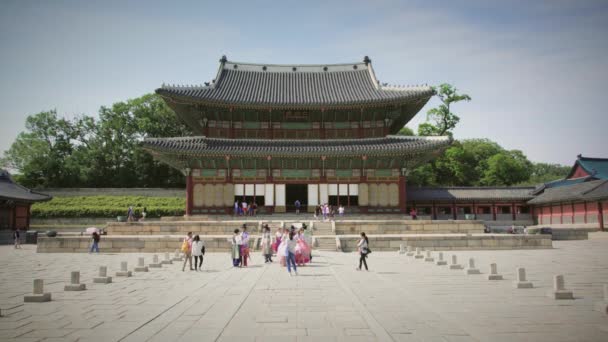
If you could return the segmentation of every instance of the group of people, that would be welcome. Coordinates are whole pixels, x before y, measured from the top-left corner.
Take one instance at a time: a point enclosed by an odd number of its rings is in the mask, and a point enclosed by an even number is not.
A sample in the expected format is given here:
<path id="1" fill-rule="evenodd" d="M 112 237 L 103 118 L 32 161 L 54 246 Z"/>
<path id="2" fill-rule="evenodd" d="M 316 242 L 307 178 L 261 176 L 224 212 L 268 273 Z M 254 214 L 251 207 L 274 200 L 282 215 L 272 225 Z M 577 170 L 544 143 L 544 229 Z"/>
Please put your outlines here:
<path id="1" fill-rule="evenodd" d="M 337 213 L 340 217 L 344 216 L 345 212 L 345 208 L 343 205 L 339 205 L 337 208 L 334 206 L 330 206 L 330 205 L 326 203 L 321 205 L 317 205 L 315 209 L 314 217 L 318 219 L 322 217 L 322 219 L 326 221 L 326 220 L 333 219 Z"/>
<path id="2" fill-rule="evenodd" d="M 145 207 L 142 209 L 141 216 L 138 218 L 135 211 L 132 206 L 129 206 L 128 210 L 127 211 L 127 222 L 133 222 L 140 221 L 144 221 L 147 215 L 147 208 Z"/>
<path id="3" fill-rule="evenodd" d="M 252 202 L 248 203 L 245 201 L 240 202 L 237 200 L 234 204 L 234 215 L 237 216 L 256 216 L 257 212 L 258 206 L 256 202 Z"/>
<path id="4" fill-rule="evenodd" d="M 250 259 L 249 248 L 249 235 L 246 224 L 242 224 L 242 231 L 236 228 L 233 233 L 234 233 L 231 241 L 232 245 L 231 253 L 233 265 L 235 267 L 248 267 L 248 259 Z"/>
<path id="5" fill-rule="evenodd" d="M 185 259 L 182 267 L 182 271 L 185 271 L 186 264 L 189 264 L 190 271 L 202 271 L 203 257 L 205 253 L 205 248 L 203 240 L 201 240 L 199 235 L 195 235 L 193 238 L 193 232 L 188 232 L 186 237 L 182 242 L 181 251 L 185 254 Z M 194 258 L 194 268 L 193 265 L 193 256 Z"/>

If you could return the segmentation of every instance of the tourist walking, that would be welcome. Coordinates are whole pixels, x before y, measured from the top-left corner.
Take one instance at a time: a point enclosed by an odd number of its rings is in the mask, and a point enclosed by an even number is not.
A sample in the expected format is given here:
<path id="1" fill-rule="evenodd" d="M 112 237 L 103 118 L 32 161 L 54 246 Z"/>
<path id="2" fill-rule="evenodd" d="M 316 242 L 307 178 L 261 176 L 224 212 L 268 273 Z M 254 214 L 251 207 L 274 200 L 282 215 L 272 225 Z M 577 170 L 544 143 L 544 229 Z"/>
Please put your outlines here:
<path id="1" fill-rule="evenodd" d="M 233 267 L 240 267 L 240 256 L 241 238 L 239 229 L 235 229 L 234 232 L 232 239 L 232 244 L 231 255 L 233 263 Z"/>
<path id="2" fill-rule="evenodd" d="M 21 249 L 20 238 L 20 233 L 19 229 L 15 229 L 13 232 L 14 246 L 15 249 Z"/>
<path id="3" fill-rule="evenodd" d="M 147 209 L 145 206 L 142 211 L 142 214 L 141 221 L 144 221 L 147 215 Z"/>
<path id="4" fill-rule="evenodd" d="M 185 256 L 184 265 L 183 263 L 182 271 L 185 271 L 186 263 L 189 263 L 190 271 L 195 270 L 192 266 L 192 243 L 193 241 L 192 236 L 192 232 L 188 232 L 182 243 L 182 245 L 181 249 Z"/>
<path id="5" fill-rule="evenodd" d="M 94 252 L 99 253 L 99 247 L 98 247 L 100 240 L 100 234 L 96 231 L 95 230 L 92 234 L 92 245 L 91 245 L 89 253 L 90 253 Z"/>
<path id="6" fill-rule="evenodd" d="M 272 263 L 272 255 L 273 251 L 272 238 L 271 232 L 269 226 L 265 223 L 261 241 L 262 254 L 264 255 L 265 259 L 265 263 Z"/>
<path id="7" fill-rule="evenodd" d="M 192 255 L 194 258 L 194 270 L 197 271 L 202 271 L 203 258 L 204 254 L 204 242 L 200 239 L 199 235 L 195 235 L 193 239 L 192 246 Z"/>
<path id="8" fill-rule="evenodd" d="M 237 199 L 234 204 L 234 216 L 238 216 L 239 214 L 239 203 Z"/>
<path id="9" fill-rule="evenodd" d="M 247 228 L 246 224 L 243 224 L 242 227 L 243 230 L 241 234 L 241 244 L 240 248 L 241 252 L 240 254 L 241 266 L 247 267 L 248 265 L 249 251 L 249 244 L 248 246 L 249 238 L 249 233 L 247 232 Z"/>
<path id="10" fill-rule="evenodd" d="M 298 275 L 297 270 L 297 268 L 295 260 L 295 255 L 297 243 L 296 239 L 294 237 L 294 232 L 290 231 L 288 236 L 286 252 L 285 256 L 286 258 L 287 268 L 290 275 L 291 276 L 292 275 L 291 271 L 291 267 L 293 267 L 294 272 L 296 276 Z"/>
<path id="11" fill-rule="evenodd" d="M 129 206 L 127 213 L 127 221 L 129 222 L 133 222 L 135 220 L 133 208 L 132 206 Z"/>
<path id="12" fill-rule="evenodd" d="M 301 202 L 298 200 L 297 199 L 294 203 L 295 208 L 296 212 L 296 214 L 299 214 L 300 212 Z"/>
<path id="13" fill-rule="evenodd" d="M 365 266 L 365 270 L 368 271 L 368 266 L 366 260 L 366 259 L 368 255 L 371 251 L 369 248 L 369 242 L 367 237 L 365 233 L 363 231 L 361 234 L 361 238 L 358 243 L 357 245 L 360 256 L 359 263 L 359 267 L 356 269 L 360 271 L 363 264 Z"/>
<path id="14" fill-rule="evenodd" d="M 340 205 L 338 209 L 339 216 L 342 217 L 344 215 L 345 209 L 343 205 Z"/>

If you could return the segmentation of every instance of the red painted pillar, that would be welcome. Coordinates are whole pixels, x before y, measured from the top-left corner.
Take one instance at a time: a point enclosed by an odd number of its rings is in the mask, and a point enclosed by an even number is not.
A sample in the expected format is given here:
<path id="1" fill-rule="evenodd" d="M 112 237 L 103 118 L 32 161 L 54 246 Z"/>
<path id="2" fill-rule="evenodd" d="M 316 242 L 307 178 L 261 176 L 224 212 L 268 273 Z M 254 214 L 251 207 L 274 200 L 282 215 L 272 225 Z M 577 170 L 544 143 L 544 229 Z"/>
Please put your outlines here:
<path id="1" fill-rule="evenodd" d="M 457 210 L 455 202 L 453 200 L 452 205 L 452 216 L 455 221 L 457 218 L 457 213 L 456 208 Z"/>
<path id="2" fill-rule="evenodd" d="M 604 231 L 604 225 L 603 210 L 603 206 L 602 202 L 598 201 L 598 219 L 599 227 L 601 231 Z"/>
<path id="3" fill-rule="evenodd" d="M 563 208 L 563 203 L 560 203 L 560 224 L 563 224 L 564 223 L 563 220 L 564 213 Z"/>
<path id="4" fill-rule="evenodd" d="M 582 203 L 584 204 L 584 223 L 587 223 L 587 204 L 586 202 Z"/>
<path id="5" fill-rule="evenodd" d="M 186 216 L 191 216 L 192 214 L 193 202 L 193 183 L 192 176 L 190 172 L 189 171 L 186 177 Z"/>
<path id="6" fill-rule="evenodd" d="M 400 211 L 405 214 L 407 214 L 406 191 L 406 179 L 404 175 L 400 175 L 399 178 L 399 203 Z"/>
<path id="7" fill-rule="evenodd" d="M 497 217 L 497 208 L 493 202 L 491 205 L 491 206 L 493 218 L 493 221 L 496 221 Z"/>

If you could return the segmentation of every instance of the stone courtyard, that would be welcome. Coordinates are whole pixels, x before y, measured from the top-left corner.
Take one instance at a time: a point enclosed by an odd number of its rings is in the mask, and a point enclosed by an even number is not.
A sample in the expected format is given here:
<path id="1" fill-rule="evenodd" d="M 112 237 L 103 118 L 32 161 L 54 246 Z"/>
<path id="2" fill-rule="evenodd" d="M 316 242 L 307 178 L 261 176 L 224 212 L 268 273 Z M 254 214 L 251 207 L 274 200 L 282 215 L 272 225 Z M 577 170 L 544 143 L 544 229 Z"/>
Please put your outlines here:
<path id="1" fill-rule="evenodd" d="M 594 305 L 603 300 L 602 285 L 608 283 L 608 233 L 592 233 L 589 240 L 573 241 L 554 241 L 554 249 L 532 250 L 473 251 L 444 252 L 444 258 L 450 261 L 453 253 L 465 267 L 469 258 L 473 258 L 482 275 L 466 275 L 464 270 L 454 270 L 395 252 L 373 252 L 369 258 L 370 272 L 354 270 L 359 257 L 353 253 L 315 252 L 312 265 L 300 268 L 298 277 L 292 277 L 276 264 L 264 265 L 262 256 L 257 252 L 252 255 L 252 266 L 246 269 L 232 269 L 228 253 L 207 253 L 202 272 L 181 272 L 181 265 L 174 264 L 135 273 L 130 277 L 115 277 L 122 261 L 128 261 L 130 271 L 136 266 L 138 257 L 144 256 L 147 264 L 152 262 L 153 254 L 36 254 L 35 246 L 27 245 L 20 251 L 8 246 L 0 247 L 1 266 L 0 271 L 0 341 L 346 341 L 608 341 L 608 315 L 594 310 Z M 36 278 L 44 279 L 45 291 L 52 293 L 52 301 L 45 303 L 24 303 L 23 297 L 32 292 L 32 281 Z M 567 289 L 573 290 L 575 300 L 555 300 L 546 296 L 553 288 L 553 275 L 564 274 Z M 80 292 L 63 292 L 64 285 L 70 283 L 70 271 L 79 271 L 88 290 Z M 516 267 L 525 267 L 533 289 L 514 289 Z M 113 278 L 110 284 L 92 283 L 99 267 L 105 265 Z M 489 263 L 496 263 L 505 280 L 488 281 Z"/>

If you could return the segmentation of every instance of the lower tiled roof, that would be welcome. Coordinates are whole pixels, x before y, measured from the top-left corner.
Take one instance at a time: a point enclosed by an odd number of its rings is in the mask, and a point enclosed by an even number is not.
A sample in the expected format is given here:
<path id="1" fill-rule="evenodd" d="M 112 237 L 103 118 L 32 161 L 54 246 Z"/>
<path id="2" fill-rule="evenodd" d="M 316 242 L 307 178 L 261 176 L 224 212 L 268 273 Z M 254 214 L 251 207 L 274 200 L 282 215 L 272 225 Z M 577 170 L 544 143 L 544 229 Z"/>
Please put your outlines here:
<path id="1" fill-rule="evenodd" d="M 0 200 L 6 200 L 20 202 L 31 202 L 46 201 L 52 199 L 52 196 L 36 192 L 29 189 L 13 182 L 8 172 L 4 170 L 0 170 Z"/>
<path id="2" fill-rule="evenodd" d="M 528 203 L 538 205 L 542 204 L 566 202 L 577 201 L 588 201 L 608 199 L 608 180 L 592 180 L 590 181 L 564 186 L 549 188 L 545 189 L 544 192 L 528 202 Z"/>
<path id="3" fill-rule="evenodd" d="M 428 137 L 394 136 L 389 135 L 381 138 L 347 139 L 297 140 L 278 139 L 274 140 L 260 139 L 238 139 L 208 138 L 203 136 L 172 138 L 149 138 L 144 140 L 142 144 L 143 148 L 152 152 L 166 154 L 197 155 L 197 156 L 214 155 L 261 156 L 280 156 L 284 157 L 317 156 L 403 155 L 409 153 L 422 153 L 431 152 L 449 145 L 452 140 L 448 137 Z"/>
<path id="4" fill-rule="evenodd" d="M 534 187 L 407 187 L 407 201 L 456 201 L 469 200 L 482 201 L 486 200 L 490 201 L 507 200 L 528 200 L 533 198 L 532 191 Z"/>

